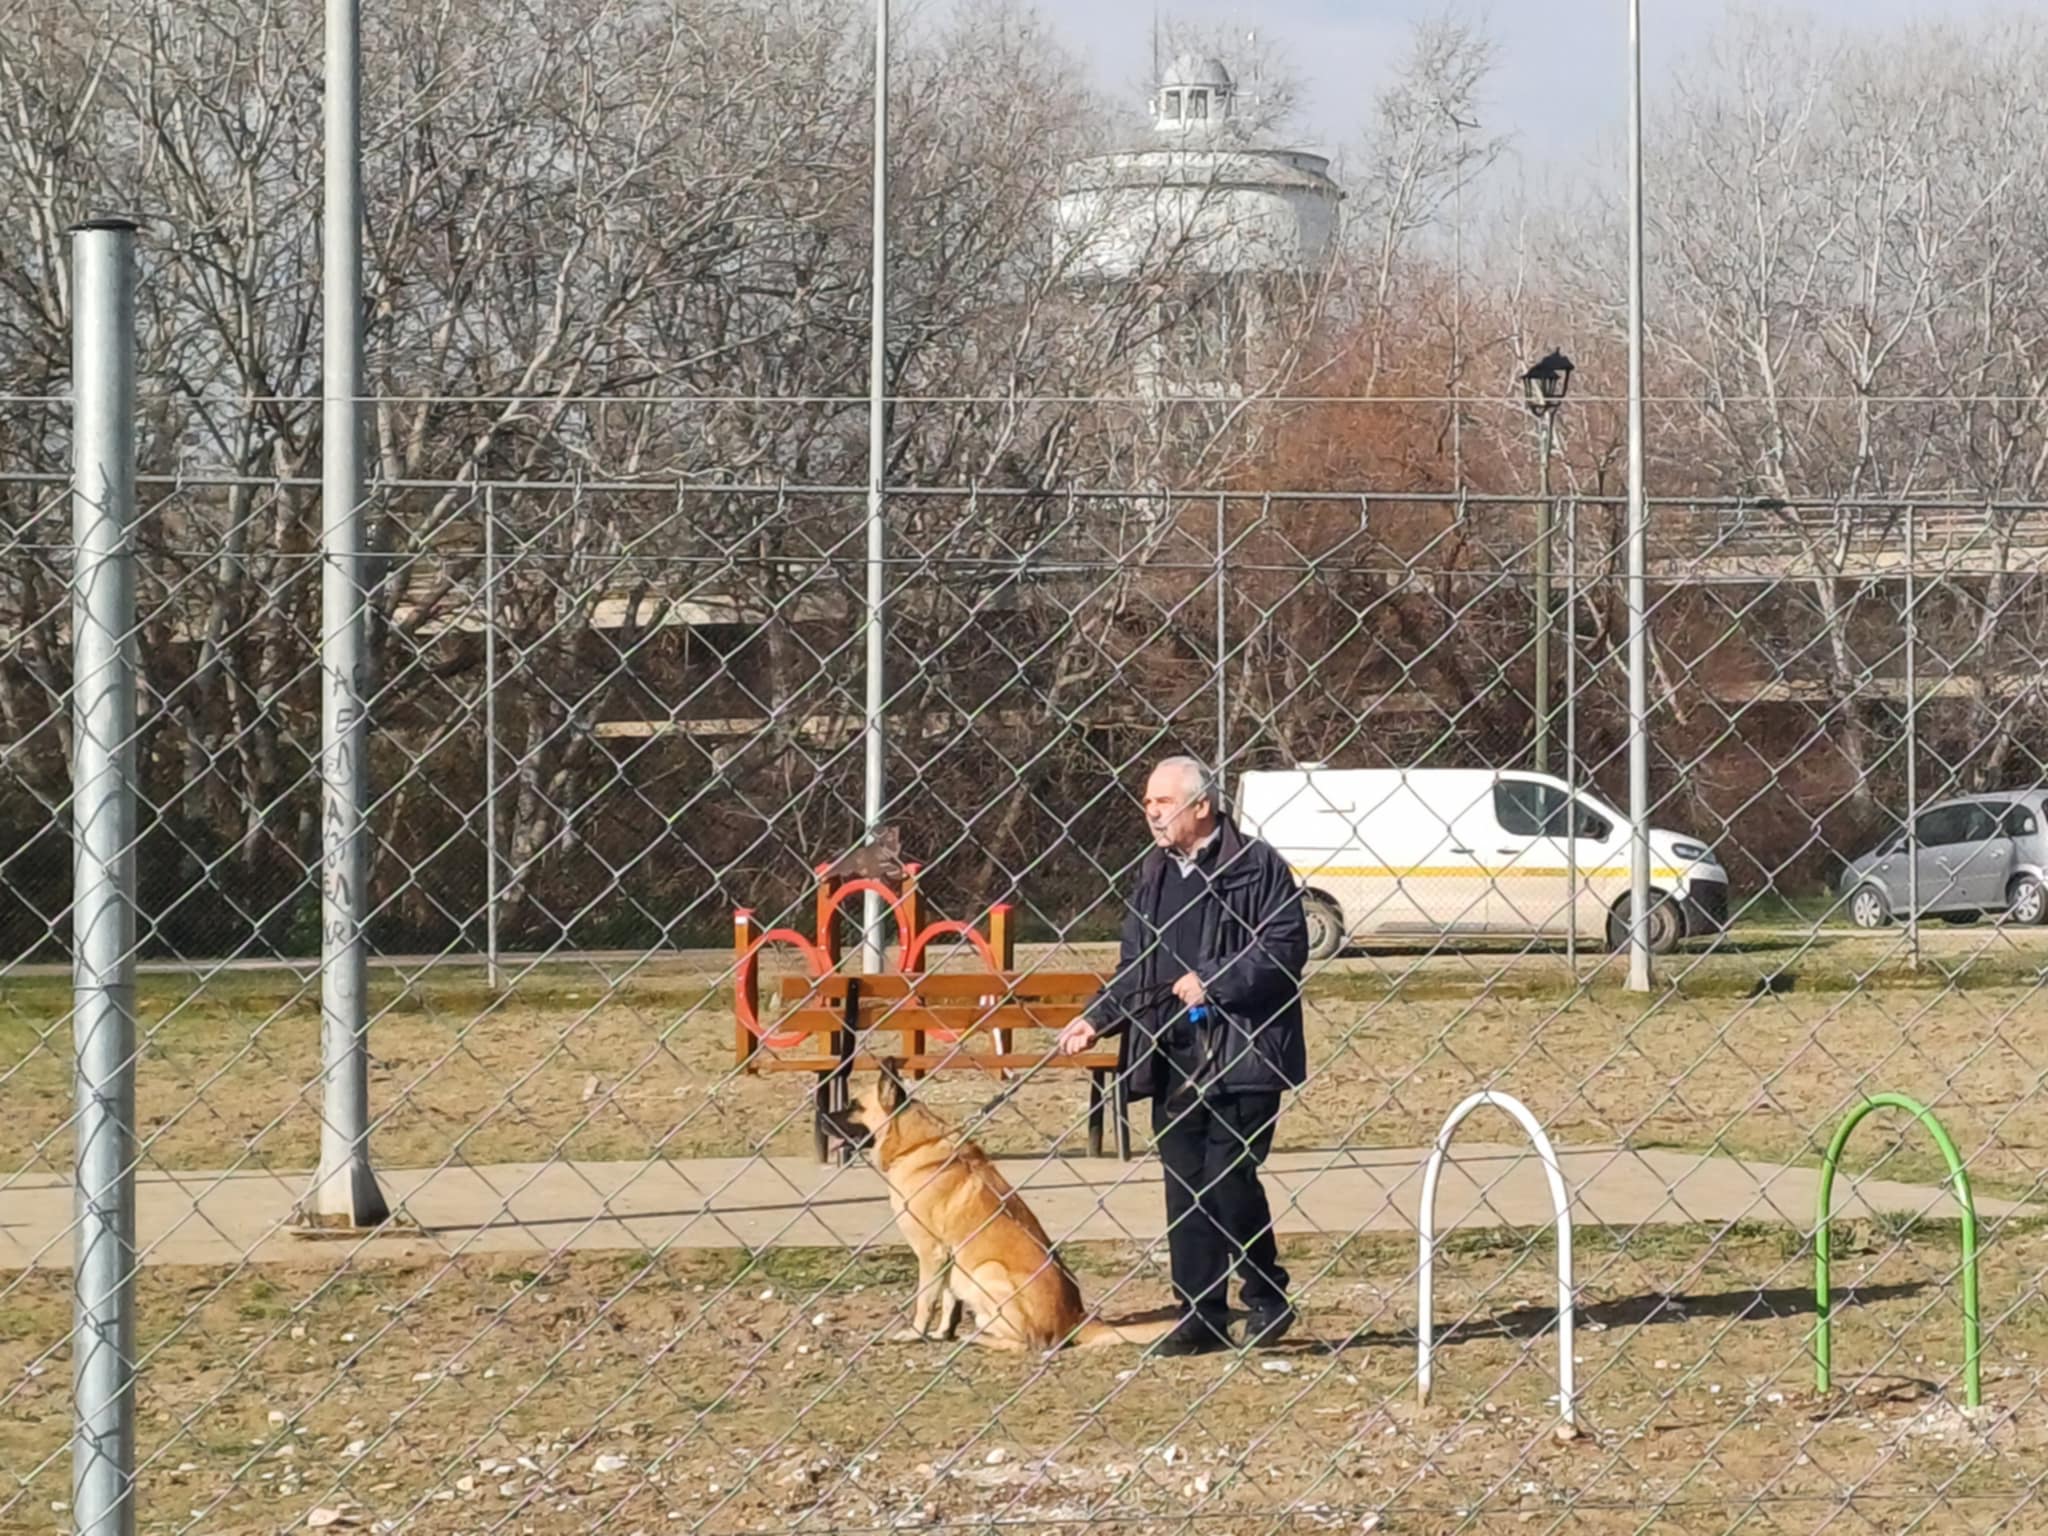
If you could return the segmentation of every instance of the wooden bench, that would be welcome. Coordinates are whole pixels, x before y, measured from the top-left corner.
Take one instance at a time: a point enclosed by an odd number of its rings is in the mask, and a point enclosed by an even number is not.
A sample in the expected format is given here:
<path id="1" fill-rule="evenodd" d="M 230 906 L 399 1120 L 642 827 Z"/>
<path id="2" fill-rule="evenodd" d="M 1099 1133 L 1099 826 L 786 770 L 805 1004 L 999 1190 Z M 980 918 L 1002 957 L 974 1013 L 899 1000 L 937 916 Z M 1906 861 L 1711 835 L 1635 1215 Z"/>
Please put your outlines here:
<path id="1" fill-rule="evenodd" d="M 1094 973 L 948 972 L 910 974 L 795 976 L 782 978 L 776 991 L 784 1007 L 771 1030 L 786 1043 L 773 1049 L 742 1024 L 735 1030 L 736 1064 L 749 1073 L 800 1072 L 816 1077 L 815 1149 L 820 1162 L 829 1161 L 831 1150 L 825 1115 L 849 1106 L 851 1076 L 891 1057 L 901 1058 L 906 1076 L 922 1077 L 935 1072 L 975 1070 L 999 1081 L 1010 1072 L 1085 1071 L 1090 1075 L 1087 1152 L 1101 1157 L 1105 1115 L 1114 1109 L 1118 1157 L 1131 1157 L 1128 1109 L 1113 1046 L 1065 1056 L 1056 1055 L 1053 1035 L 1079 1015 L 1103 983 Z M 1015 1037 L 1021 1032 L 1043 1036 L 1041 1050 L 1018 1049 Z"/>

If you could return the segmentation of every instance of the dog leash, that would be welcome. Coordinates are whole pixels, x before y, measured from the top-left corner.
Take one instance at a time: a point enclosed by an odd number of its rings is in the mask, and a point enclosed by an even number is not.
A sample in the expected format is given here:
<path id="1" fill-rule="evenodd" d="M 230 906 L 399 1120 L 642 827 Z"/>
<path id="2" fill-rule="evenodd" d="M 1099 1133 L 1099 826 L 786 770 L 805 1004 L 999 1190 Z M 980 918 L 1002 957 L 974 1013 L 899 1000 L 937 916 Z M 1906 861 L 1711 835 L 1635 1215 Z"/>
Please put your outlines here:
<path id="1" fill-rule="evenodd" d="M 1046 1053 L 974 1112 L 975 1121 L 985 1121 L 1006 1104 L 1035 1074 L 1047 1061 L 1056 1059 L 1056 1049 Z M 1138 995 L 1141 1005 L 1150 1006 L 1164 997 L 1174 995 L 1171 984 L 1146 989 Z M 1210 1010 L 1206 1005 L 1194 1005 L 1188 1011 L 1189 1021 L 1199 1026 L 1204 1023 Z"/>

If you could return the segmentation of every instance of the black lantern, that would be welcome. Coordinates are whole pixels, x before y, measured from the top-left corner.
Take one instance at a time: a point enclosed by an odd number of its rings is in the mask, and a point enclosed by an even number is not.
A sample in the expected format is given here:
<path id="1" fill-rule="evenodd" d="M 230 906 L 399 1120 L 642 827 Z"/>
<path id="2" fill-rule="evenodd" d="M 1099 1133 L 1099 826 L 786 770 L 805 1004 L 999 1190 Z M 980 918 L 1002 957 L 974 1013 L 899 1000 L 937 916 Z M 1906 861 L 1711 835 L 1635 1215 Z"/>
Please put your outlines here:
<path id="1" fill-rule="evenodd" d="M 1526 403 L 1533 414 L 1544 416 L 1554 411 L 1564 402 L 1574 364 L 1560 352 L 1554 350 L 1522 374 Z"/>

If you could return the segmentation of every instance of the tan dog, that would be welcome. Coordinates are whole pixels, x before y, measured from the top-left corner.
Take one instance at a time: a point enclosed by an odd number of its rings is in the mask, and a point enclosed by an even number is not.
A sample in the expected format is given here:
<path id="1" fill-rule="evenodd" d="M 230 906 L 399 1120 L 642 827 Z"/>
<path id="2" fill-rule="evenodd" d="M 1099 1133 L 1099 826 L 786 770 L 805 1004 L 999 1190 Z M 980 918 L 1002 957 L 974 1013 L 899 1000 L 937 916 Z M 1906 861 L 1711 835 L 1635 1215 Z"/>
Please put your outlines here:
<path id="1" fill-rule="evenodd" d="M 908 1097 L 894 1062 L 884 1062 L 876 1082 L 858 1096 L 838 1127 L 858 1129 L 849 1139 L 870 1147 L 889 1188 L 898 1226 L 917 1256 L 919 1272 L 912 1326 L 899 1340 L 953 1337 L 963 1306 L 973 1310 L 977 1330 L 972 1341 L 997 1349 L 1017 1351 L 1148 1343 L 1170 1331 L 1172 1320 L 1123 1327 L 1090 1319 L 1073 1276 L 1058 1258 L 1039 1220 L 979 1147 L 956 1136 L 936 1115 Z M 943 1308 L 944 1318 L 934 1333 L 934 1314 Z"/>

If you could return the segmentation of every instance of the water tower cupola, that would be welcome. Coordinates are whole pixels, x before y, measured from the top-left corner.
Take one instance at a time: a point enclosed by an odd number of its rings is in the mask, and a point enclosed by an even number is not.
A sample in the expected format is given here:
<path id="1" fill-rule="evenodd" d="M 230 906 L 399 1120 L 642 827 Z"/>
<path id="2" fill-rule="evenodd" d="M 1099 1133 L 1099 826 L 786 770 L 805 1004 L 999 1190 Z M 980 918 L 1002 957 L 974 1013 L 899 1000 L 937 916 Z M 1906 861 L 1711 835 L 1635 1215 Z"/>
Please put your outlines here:
<path id="1" fill-rule="evenodd" d="M 1236 87 L 1228 70 L 1219 60 L 1188 55 L 1178 57 L 1164 74 L 1154 98 L 1153 125 L 1162 134 L 1175 135 L 1213 130 L 1234 116 L 1236 105 Z"/>

